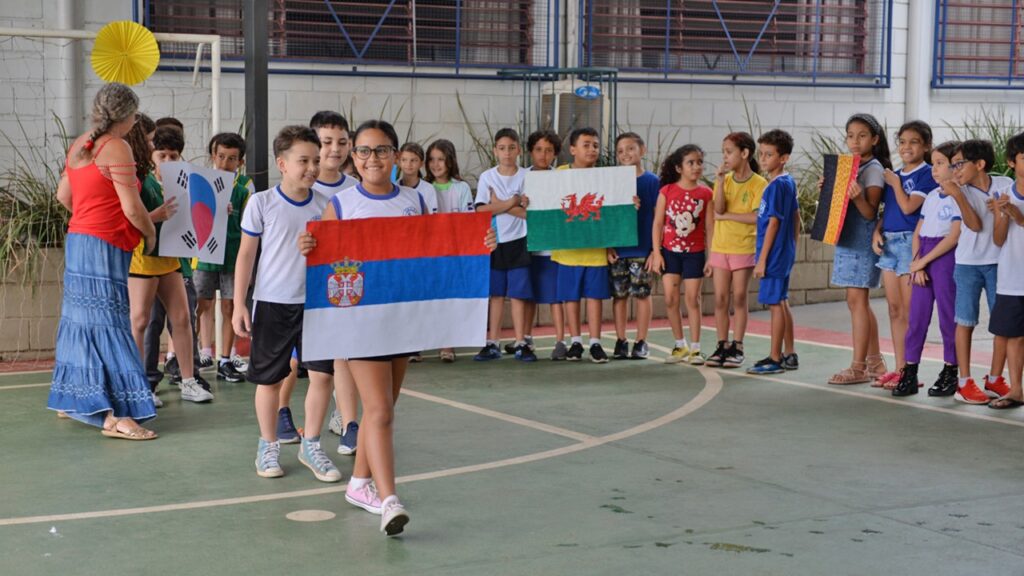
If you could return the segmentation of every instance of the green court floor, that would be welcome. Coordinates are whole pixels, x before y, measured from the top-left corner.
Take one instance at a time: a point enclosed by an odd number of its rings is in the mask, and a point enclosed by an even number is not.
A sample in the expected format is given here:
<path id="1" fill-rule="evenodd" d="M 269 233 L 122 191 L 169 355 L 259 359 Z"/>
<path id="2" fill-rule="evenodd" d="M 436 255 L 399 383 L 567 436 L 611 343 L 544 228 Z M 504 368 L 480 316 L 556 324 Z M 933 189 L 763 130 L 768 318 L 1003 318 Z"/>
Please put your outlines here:
<path id="1" fill-rule="evenodd" d="M 1007 413 L 919 395 L 903 401 L 868 385 L 838 388 L 825 385 L 826 377 L 849 361 L 849 350 L 836 346 L 800 342 L 801 370 L 771 377 L 660 363 L 672 341 L 668 330 L 656 330 L 651 337 L 657 359 L 606 364 L 499 361 L 475 364 L 467 350 L 453 366 L 431 360 L 411 367 L 397 413 L 396 447 L 400 494 L 412 517 L 404 535 L 389 540 L 378 532 L 378 519 L 343 502 L 344 484 L 320 484 L 297 460 L 297 446 L 282 447 L 283 479 L 259 479 L 253 471 L 257 435 L 250 384 L 216 384 L 214 404 L 182 404 L 175 389 L 160 385 L 165 406 L 151 425 L 162 437 L 154 442 L 119 442 L 45 410 L 49 373 L 0 375 L 2 465 L 0 469 L 0 574 L 218 574 L 489 575 L 798 574 L 1024 574 L 1024 412 Z M 338 440 L 324 429 L 324 443 L 347 479 L 352 459 L 332 453 Z M 748 337 L 748 362 L 766 355 L 767 339 Z M 925 361 L 921 378 L 930 382 L 940 365 Z M 300 384 L 293 407 L 301 423 L 304 386 Z"/>

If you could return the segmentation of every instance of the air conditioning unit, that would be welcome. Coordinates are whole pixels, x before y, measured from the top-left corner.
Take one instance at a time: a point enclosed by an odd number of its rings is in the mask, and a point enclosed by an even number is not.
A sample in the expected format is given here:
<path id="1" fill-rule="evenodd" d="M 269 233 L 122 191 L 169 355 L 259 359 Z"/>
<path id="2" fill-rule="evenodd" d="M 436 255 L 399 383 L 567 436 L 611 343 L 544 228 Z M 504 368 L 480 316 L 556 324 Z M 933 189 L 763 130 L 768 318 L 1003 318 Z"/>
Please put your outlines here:
<path id="1" fill-rule="evenodd" d="M 608 141 L 611 120 L 609 98 L 598 86 L 566 80 L 549 85 L 541 94 L 541 128 L 554 130 L 563 140 L 563 145 L 559 160 L 559 164 L 573 161 L 569 152 L 568 139 L 572 131 L 579 128 L 588 127 L 594 128 L 598 132 L 603 147 Z"/>

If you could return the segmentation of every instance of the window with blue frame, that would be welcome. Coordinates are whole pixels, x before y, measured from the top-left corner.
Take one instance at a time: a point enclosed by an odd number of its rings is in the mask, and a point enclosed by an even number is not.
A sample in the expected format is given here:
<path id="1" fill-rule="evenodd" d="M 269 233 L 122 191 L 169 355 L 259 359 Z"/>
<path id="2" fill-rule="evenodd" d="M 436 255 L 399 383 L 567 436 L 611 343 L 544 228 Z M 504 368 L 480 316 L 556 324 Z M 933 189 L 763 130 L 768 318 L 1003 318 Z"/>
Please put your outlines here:
<path id="1" fill-rule="evenodd" d="M 1024 88 L 1024 0 L 936 0 L 935 37 L 932 86 L 936 88 Z"/>
<path id="2" fill-rule="evenodd" d="M 579 52 L 581 66 L 614 66 L 625 72 L 648 73 L 638 78 L 650 79 L 651 72 L 673 82 L 786 83 L 820 85 L 886 86 L 890 81 L 892 0 L 580 0 Z"/>
<path id="3" fill-rule="evenodd" d="M 547 66 L 552 57 L 547 42 L 549 15 L 556 0 L 499 1 L 495 0 L 270 0 L 268 18 L 270 59 L 341 64 L 388 64 L 408 66 L 477 67 L 497 68 Z M 224 58 L 240 58 L 243 54 L 242 22 L 243 0 L 145 0 L 143 18 L 147 27 L 156 32 L 220 34 L 223 38 Z M 167 42 L 160 44 L 164 57 L 187 57 L 194 47 Z"/>

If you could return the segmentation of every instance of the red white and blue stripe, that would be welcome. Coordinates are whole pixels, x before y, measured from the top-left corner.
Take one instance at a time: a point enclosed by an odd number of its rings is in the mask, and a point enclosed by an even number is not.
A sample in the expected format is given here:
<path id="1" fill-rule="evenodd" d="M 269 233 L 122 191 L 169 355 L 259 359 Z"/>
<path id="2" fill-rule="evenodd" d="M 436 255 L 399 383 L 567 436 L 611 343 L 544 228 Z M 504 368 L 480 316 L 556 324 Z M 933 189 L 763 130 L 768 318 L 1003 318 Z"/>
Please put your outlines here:
<path id="1" fill-rule="evenodd" d="M 489 252 L 482 241 L 491 222 L 489 213 L 473 213 L 310 222 L 309 229 L 317 240 L 317 247 L 307 256 L 306 293 L 303 336 L 303 360 L 374 357 L 448 347 L 481 346 L 485 339 L 489 285 Z"/>

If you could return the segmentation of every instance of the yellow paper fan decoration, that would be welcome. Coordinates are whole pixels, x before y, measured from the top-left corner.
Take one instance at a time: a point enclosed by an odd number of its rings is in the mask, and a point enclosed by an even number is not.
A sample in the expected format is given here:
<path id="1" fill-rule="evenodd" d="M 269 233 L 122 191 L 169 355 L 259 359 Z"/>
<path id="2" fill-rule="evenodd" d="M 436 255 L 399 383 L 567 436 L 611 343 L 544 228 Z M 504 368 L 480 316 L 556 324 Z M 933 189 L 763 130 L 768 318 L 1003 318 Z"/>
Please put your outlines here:
<path id="1" fill-rule="evenodd" d="M 118 82 L 128 85 L 134 85 L 144 81 L 156 70 L 160 59 L 159 49 L 153 33 L 140 24 L 130 21 L 116 21 L 107 24 L 99 32 L 95 41 L 91 59 L 93 69 L 99 77 L 108 82 Z"/>

